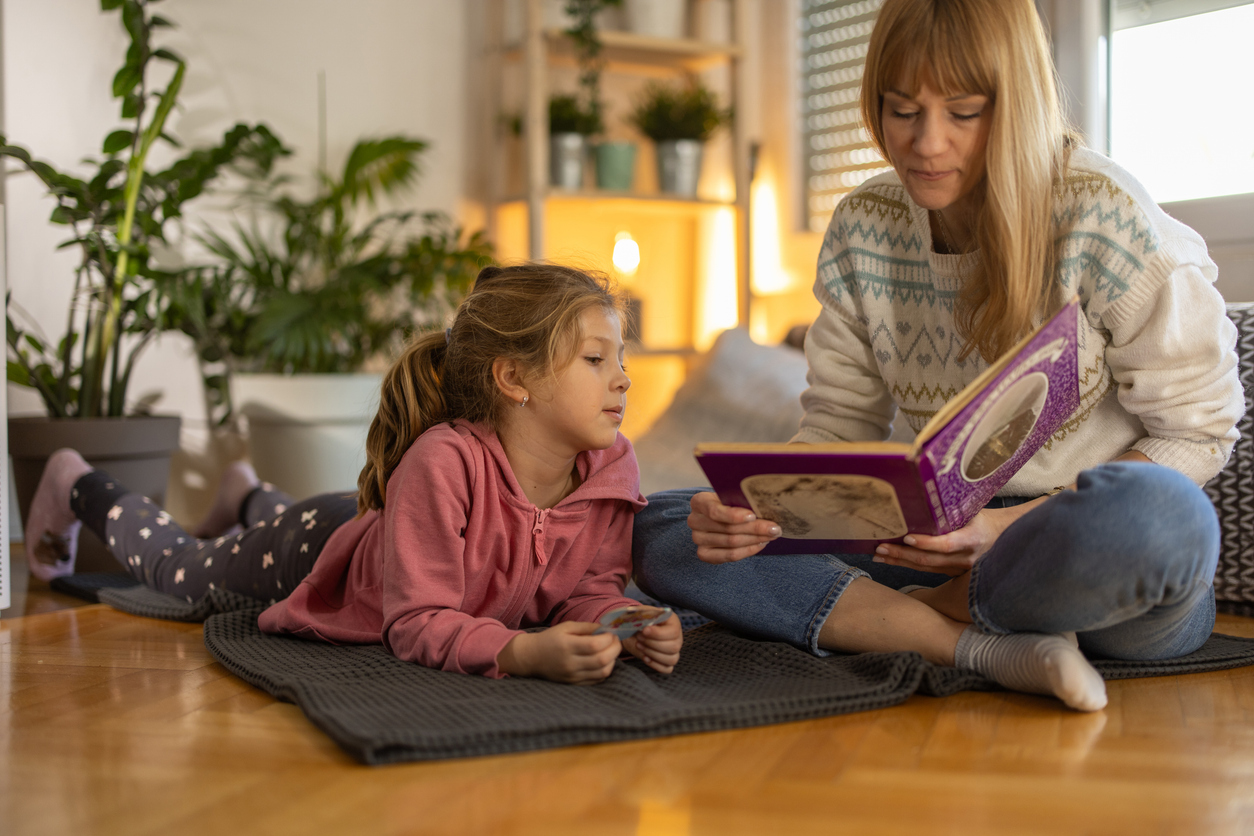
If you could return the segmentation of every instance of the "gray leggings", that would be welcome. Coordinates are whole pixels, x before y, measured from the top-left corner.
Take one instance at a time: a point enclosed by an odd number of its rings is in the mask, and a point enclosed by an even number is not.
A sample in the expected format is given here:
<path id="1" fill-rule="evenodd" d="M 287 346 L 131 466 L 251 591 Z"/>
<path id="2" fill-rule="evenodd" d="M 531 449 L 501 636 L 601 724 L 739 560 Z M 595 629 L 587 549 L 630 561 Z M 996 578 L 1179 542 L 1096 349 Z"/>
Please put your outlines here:
<path id="1" fill-rule="evenodd" d="M 241 532 L 203 541 L 187 533 L 148 498 L 130 491 L 98 469 L 82 476 L 74 485 L 70 503 L 77 517 L 101 539 L 135 578 L 152 588 L 195 602 L 213 588 L 222 588 L 270 603 L 286 597 L 308 574 L 331 533 L 356 515 L 355 494 L 323 494 L 298 502 L 267 483 L 247 494 L 239 510 Z"/>

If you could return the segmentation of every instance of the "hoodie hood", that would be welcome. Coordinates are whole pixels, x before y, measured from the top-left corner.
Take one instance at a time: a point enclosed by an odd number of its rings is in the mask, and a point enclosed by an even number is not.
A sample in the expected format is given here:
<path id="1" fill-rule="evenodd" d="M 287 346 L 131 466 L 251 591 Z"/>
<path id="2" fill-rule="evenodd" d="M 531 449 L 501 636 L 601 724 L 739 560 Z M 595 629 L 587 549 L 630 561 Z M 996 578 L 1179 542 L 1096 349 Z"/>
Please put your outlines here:
<path id="1" fill-rule="evenodd" d="M 590 450 L 579 453 L 576 458 L 576 465 L 581 481 L 579 487 L 554 507 L 561 507 L 574 502 L 606 499 L 618 499 L 630 503 L 636 513 L 647 505 L 647 501 L 640 492 L 640 481 L 638 464 L 630 441 L 620 432 L 611 447 L 601 450 Z M 460 433 L 472 435 L 487 449 L 516 494 L 526 499 L 518 482 L 495 430 L 488 425 L 457 419 L 450 423 Z"/>

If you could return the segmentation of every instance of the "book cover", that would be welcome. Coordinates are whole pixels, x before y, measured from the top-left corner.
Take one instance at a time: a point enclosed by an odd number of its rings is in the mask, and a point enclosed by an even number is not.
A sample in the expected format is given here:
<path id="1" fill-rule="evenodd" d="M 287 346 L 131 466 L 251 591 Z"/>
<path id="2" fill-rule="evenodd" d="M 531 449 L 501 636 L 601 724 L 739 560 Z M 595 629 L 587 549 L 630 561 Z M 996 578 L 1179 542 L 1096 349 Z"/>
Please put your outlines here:
<path id="1" fill-rule="evenodd" d="M 871 553 L 879 542 L 898 541 L 908 533 L 941 534 L 963 527 L 1071 416 L 1079 404 L 1078 355 L 1079 297 L 1075 297 L 941 408 L 910 445 L 884 442 L 813 444 L 699 444 L 694 455 L 724 504 L 751 508 L 757 516 L 778 522 L 784 534 L 766 546 L 761 554 Z"/>

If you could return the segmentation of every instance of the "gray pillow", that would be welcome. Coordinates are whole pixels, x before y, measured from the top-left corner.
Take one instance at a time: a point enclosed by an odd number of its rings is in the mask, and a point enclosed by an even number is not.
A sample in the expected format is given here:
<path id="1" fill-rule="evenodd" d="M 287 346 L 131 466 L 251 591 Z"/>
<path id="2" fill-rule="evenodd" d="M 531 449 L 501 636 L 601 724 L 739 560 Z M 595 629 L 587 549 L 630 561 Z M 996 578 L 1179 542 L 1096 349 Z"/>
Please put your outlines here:
<path id="1" fill-rule="evenodd" d="M 786 442 L 798 431 L 802 413 L 799 397 L 806 387 L 807 364 L 803 352 L 787 346 L 765 346 L 755 343 L 743 328 L 724 331 L 706 354 L 702 356 L 666 410 L 646 433 L 633 441 L 641 470 L 642 493 L 648 494 L 662 489 L 709 486 L 692 453 L 696 443 L 745 441 Z"/>

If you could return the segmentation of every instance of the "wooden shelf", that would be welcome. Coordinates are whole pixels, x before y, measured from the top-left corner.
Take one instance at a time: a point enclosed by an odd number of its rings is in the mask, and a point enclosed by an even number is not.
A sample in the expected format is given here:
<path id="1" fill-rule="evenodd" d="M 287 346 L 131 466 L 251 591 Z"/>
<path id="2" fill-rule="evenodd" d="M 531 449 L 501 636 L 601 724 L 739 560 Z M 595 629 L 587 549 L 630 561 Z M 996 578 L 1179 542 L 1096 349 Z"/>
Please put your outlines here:
<path id="1" fill-rule="evenodd" d="M 738 44 L 712 42 L 693 39 L 670 39 L 645 36 L 623 31 L 606 30 L 598 33 L 603 45 L 602 57 L 612 69 L 615 65 L 638 66 L 643 65 L 667 67 L 696 71 L 741 57 L 742 51 Z M 549 29 L 544 32 L 548 57 L 572 61 L 575 57 L 572 41 L 562 29 Z M 504 54 L 507 60 L 521 60 L 524 52 L 522 45 L 514 44 L 507 47 Z"/>
<path id="2" fill-rule="evenodd" d="M 594 200 L 599 201 L 622 200 L 660 207 L 668 206 L 681 209 L 700 208 L 737 207 L 737 201 L 729 199 L 688 198 L 661 193 L 644 193 L 591 189 L 568 190 L 550 187 L 545 194 L 545 200 Z M 526 202 L 528 196 L 521 194 L 504 196 L 500 201 L 501 204 Z"/>

